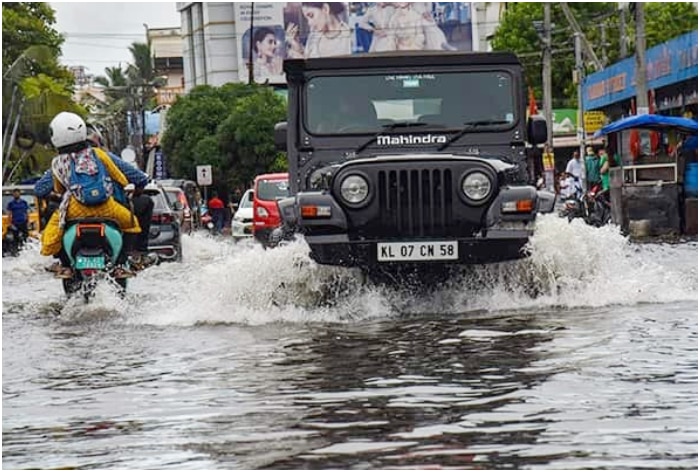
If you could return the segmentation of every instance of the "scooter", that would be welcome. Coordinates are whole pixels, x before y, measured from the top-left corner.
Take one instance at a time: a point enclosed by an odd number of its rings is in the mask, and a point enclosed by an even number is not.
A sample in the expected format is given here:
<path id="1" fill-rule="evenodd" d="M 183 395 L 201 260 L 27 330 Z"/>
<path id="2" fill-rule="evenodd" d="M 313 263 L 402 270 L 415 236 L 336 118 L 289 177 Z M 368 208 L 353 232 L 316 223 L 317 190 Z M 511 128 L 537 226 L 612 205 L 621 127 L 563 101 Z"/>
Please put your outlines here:
<path id="1" fill-rule="evenodd" d="M 122 234 L 117 223 L 111 220 L 95 218 L 70 221 L 64 233 L 63 240 L 63 246 L 68 256 L 73 273 L 71 278 L 62 280 L 65 293 L 69 296 L 80 292 L 87 304 L 94 295 L 94 291 L 99 281 L 109 276 L 120 286 L 120 295 L 125 292 L 127 285 L 127 278 L 116 278 L 114 273 L 118 266 L 118 258 L 123 246 Z"/>
<path id="2" fill-rule="evenodd" d="M 598 184 L 594 185 L 588 192 L 584 193 L 577 181 L 575 193 L 564 201 L 564 205 L 558 216 L 567 218 L 570 223 L 574 218 L 581 218 L 589 225 L 596 227 L 600 227 L 609 224 L 611 220 L 611 214 L 610 203 L 606 197 L 607 192 L 603 192 Z"/>

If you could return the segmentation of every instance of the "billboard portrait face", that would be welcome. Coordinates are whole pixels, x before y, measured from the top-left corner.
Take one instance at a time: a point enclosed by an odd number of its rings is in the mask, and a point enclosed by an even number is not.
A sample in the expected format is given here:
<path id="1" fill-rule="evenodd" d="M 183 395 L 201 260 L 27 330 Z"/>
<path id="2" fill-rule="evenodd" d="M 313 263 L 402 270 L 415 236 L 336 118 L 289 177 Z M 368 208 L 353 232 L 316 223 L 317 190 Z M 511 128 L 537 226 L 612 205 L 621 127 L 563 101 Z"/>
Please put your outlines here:
<path id="1" fill-rule="evenodd" d="M 251 29 L 246 30 L 243 36 L 242 45 L 242 56 L 246 62 L 252 56 L 252 63 L 255 81 L 259 83 L 267 81 L 274 82 L 284 81 L 284 74 L 282 66 L 285 52 L 284 45 L 284 32 L 281 25 L 272 25 L 268 26 L 261 26 L 252 28 L 252 40 L 251 37 Z"/>
<path id="2" fill-rule="evenodd" d="M 255 82 L 285 84 L 285 78 L 282 68 L 283 60 L 289 58 L 313 58 L 377 52 L 423 50 L 472 51 L 472 29 L 471 2 L 298 2 L 274 3 L 255 2 L 252 11 L 250 4 L 237 2 L 233 4 L 238 25 L 246 28 L 240 37 L 239 70 L 239 79 L 246 82 L 251 48 Z M 253 18 L 252 30 L 250 24 L 252 14 Z"/>
<path id="3" fill-rule="evenodd" d="M 291 2 L 286 4 L 284 11 L 287 51 L 289 58 L 304 58 L 325 57 L 352 54 L 352 30 L 347 22 L 347 4 L 339 2 Z"/>

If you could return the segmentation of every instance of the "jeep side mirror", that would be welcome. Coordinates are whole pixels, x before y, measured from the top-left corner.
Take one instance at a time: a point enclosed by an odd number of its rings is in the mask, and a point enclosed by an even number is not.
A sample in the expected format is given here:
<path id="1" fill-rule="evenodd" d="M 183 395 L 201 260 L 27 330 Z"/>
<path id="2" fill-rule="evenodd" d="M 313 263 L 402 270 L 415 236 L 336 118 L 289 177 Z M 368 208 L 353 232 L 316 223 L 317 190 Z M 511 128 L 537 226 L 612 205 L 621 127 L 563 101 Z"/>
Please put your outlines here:
<path id="1" fill-rule="evenodd" d="M 185 210 L 184 209 L 184 205 L 179 201 L 174 201 L 172 205 L 174 210 L 177 211 Z"/>
<path id="2" fill-rule="evenodd" d="M 280 122 L 275 125 L 274 130 L 274 138 L 275 146 L 278 151 L 282 151 L 286 152 L 287 148 L 287 122 Z"/>
<path id="3" fill-rule="evenodd" d="M 547 142 L 547 126 L 546 122 L 544 118 L 539 116 L 532 116 L 528 118 L 527 126 L 528 142 L 533 145 L 543 144 Z"/>

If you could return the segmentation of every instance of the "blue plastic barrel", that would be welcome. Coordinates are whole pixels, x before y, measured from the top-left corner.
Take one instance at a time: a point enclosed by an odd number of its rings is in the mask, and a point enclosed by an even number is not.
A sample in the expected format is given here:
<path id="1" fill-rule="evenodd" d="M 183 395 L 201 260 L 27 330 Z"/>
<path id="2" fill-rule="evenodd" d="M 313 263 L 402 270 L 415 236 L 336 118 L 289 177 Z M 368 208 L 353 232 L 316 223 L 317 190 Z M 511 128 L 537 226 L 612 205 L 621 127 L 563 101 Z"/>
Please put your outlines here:
<path id="1" fill-rule="evenodd" d="M 687 163 L 686 165 L 684 177 L 684 188 L 686 197 L 691 197 L 698 198 L 698 163 Z"/>

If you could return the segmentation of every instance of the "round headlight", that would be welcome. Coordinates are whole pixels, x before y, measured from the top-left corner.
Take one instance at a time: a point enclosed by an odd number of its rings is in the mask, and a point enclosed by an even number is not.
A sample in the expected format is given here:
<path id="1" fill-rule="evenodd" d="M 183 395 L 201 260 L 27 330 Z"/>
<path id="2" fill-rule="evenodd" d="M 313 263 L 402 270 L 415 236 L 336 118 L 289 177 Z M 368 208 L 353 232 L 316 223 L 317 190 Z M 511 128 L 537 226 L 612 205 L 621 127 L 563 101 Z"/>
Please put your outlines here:
<path id="1" fill-rule="evenodd" d="M 474 201 L 481 201 L 485 199 L 490 195 L 492 184 L 488 176 L 481 172 L 477 171 L 471 173 L 465 177 L 462 183 L 462 190 L 467 198 Z"/>
<path id="2" fill-rule="evenodd" d="M 362 203 L 369 195 L 369 185 L 366 179 L 358 175 L 350 175 L 341 182 L 340 191 L 342 197 L 347 203 L 355 205 Z"/>

